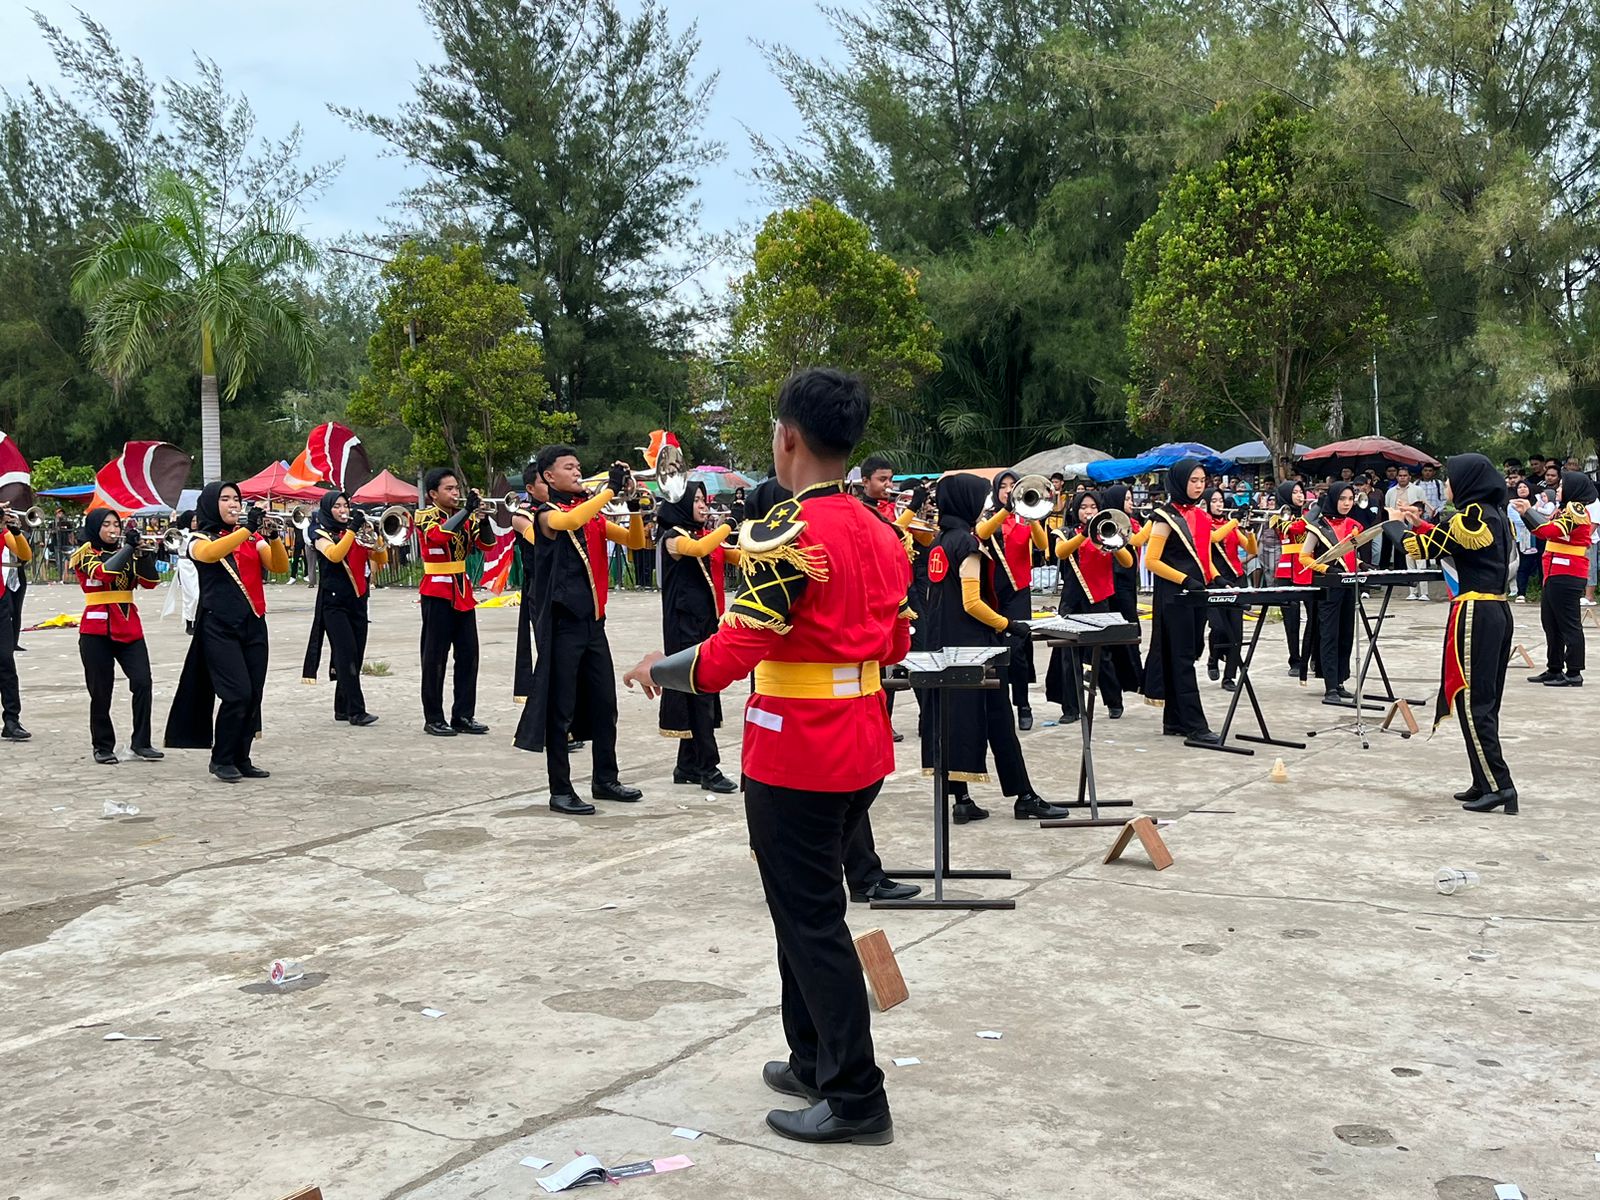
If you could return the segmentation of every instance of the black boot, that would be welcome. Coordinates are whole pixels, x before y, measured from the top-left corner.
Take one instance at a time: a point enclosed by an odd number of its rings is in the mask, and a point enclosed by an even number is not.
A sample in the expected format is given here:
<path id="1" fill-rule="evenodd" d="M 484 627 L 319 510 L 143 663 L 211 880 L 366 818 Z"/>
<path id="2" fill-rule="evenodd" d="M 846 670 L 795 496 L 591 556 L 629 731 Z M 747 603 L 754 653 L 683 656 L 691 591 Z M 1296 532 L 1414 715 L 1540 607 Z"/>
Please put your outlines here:
<path id="1" fill-rule="evenodd" d="M 1033 727 L 1034 721 L 1031 707 L 1026 706 L 1022 706 L 1017 709 L 1018 725 L 1018 729 L 1022 731 L 1028 731 Z"/>
<path id="2" fill-rule="evenodd" d="M 1509 787 L 1504 790 L 1486 793 L 1476 800 L 1463 804 L 1463 810 L 1474 812 L 1488 812 L 1502 805 L 1509 816 L 1518 813 L 1518 796 L 1515 787 Z"/>
<path id="3" fill-rule="evenodd" d="M 955 824 L 964 824 L 985 819 L 989 816 L 989 812 L 973 803 L 970 798 L 962 798 L 957 800 L 953 808 L 953 816 Z"/>
<path id="4" fill-rule="evenodd" d="M 1453 797 L 1456 801 L 1464 803 L 1475 801 L 1484 795 L 1483 791 L 1474 784 L 1467 789 L 1463 791 L 1455 793 Z"/>

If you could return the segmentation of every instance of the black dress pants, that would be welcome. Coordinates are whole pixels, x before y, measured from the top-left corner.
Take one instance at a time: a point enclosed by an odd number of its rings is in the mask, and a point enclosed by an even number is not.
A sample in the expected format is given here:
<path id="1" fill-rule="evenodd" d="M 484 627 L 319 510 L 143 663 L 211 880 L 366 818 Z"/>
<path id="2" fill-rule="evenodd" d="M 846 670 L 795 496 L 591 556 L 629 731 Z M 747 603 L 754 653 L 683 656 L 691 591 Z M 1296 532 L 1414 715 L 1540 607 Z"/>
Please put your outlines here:
<path id="1" fill-rule="evenodd" d="M 1011 703 L 1018 710 L 1031 708 L 1029 690 L 1036 677 L 1036 670 L 1032 637 L 1025 639 L 1014 639 L 1010 647 L 1011 653 L 1007 664 L 1002 670 L 1002 676 L 1008 683 Z M 1029 589 L 1016 591 L 1000 605 L 1000 614 L 1012 620 L 1027 620 L 1032 618 L 1032 593 Z"/>
<path id="2" fill-rule="evenodd" d="M 982 774 L 986 748 L 993 753 L 995 773 L 1004 795 L 1014 797 L 1033 793 L 1008 697 L 1002 689 L 946 689 L 938 702 L 950 705 L 950 745 L 946 756 L 951 776 L 950 795 L 967 795 L 967 782 L 954 776 Z M 929 736 L 924 743 L 924 766 L 931 766 L 934 743 L 938 728 L 929 709 L 924 708 L 925 724 Z"/>
<path id="3" fill-rule="evenodd" d="M 335 677 L 334 700 L 334 716 L 336 720 L 347 720 L 367 713 L 361 682 L 361 673 L 368 636 L 369 622 L 365 611 L 353 611 L 334 602 L 324 604 L 322 614 L 323 625 L 330 644 Z"/>
<path id="4" fill-rule="evenodd" d="M 439 597 L 425 596 L 421 599 L 421 694 L 425 723 L 444 724 L 443 695 L 446 661 L 450 653 L 454 653 L 452 723 L 470 720 L 474 718 L 479 657 L 479 642 L 474 610 L 458 611 L 451 601 Z"/>
<path id="5" fill-rule="evenodd" d="M 1504 758 L 1498 734 L 1498 720 L 1513 638 L 1513 622 L 1509 602 L 1480 600 L 1453 603 L 1450 620 L 1457 622 L 1455 633 L 1468 685 L 1454 698 L 1454 712 L 1463 734 L 1474 785 L 1483 792 L 1503 790 L 1512 786 L 1511 774 Z"/>
<path id="6" fill-rule="evenodd" d="M 1109 648 L 1109 658 L 1117 675 L 1118 685 L 1125 690 L 1139 692 L 1143 690 L 1143 667 L 1139 643 L 1113 646 Z M 1116 569 L 1115 588 L 1109 603 L 1109 609 L 1138 625 L 1140 618 L 1138 604 L 1137 579 L 1133 569 Z"/>
<path id="7" fill-rule="evenodd" d="M 1326 690 L 1335 690 L 1350 679 L 1356 620 L 1356 597 L 1352 587 L 1337 586 L 1319 589 L 1318 603 L 1319 671 Z"/>
<path id="8" fill-rule="evenodd" d="M 553 608 L 551 646 L 540 646 L 540 653 L 551 657 L 545 754 L 551 794 L 573 794 L 568 737 L 581 695 L 585 706 L 592 757 L 591 783 L 618 781 L 616 738 L 617 710 L 614 669 L 603 618 L 571 613 L 558 605 Z"/>
<path id="9" fill-rule="evenodd" d="M 12 600 L 11 621 L 11 643 L 13 647 L 20 645 L 20 636 L 23 629 L 23 605 L 28 585 L 26 573 L 28 564 L 17 564 L 17 586 L 7 591 Z"/>
<path id="10" fill-rule="evenodd" d="M 1155 649 L 1159 656 L 1159 667 L 1161 674 L 1164 730 L 1190 735 L 1207 730 L 1208 726 L 1200 694 L 1195 665 L 1203 649 L 1206 615 L 1205 606 L 1180 603 L 1169 596 L 1163 595 L 1158 584 Z"/>
<path id="11" fill-rule="evenodd" d="M 776 936 L 782 993 L 782 1018 L 793 1070 L 800 1083 L 817 1089 L 838 1117 L 851 1120 L 867 1119 L 888 1112 L 882 1072 L 875 1063 L 865 982 L 846 922 L 847 901 L 842 879 L 844 852 L 881 788 L 881 781 L 854 793 L 816 792 L 770 786 L 747 777 L 745 790 L 747 822 Z M 1002 694 L 992 692 L 1009 712 Z"/>
<path id="12" fill-rule="evenodd" d="M 13 621 L 13 598 L 9 590 L 0 594 L 0 710 L 7 721 L 19 720 L 21 703 L 18 676 L 15 663 L 15 627 Z"/>
<path id="13" fill-rule="evenodd" d="M 1568 675 L 1581 673 L 1585 666 L 1585 638 L 1582 628 L 1580 603 L 1586 584 L 1585 578 L 1575 576 L 1549 575 L 1543 580 L 1540 610 L 1541 622 L 1547 645 L 1547 667 L 1549 671 Z"/>
<path id="14" fill-rule="evenodd" d="M 201 624 L 206 662 L 218 702 L 210 765 L 242 767 L 251 765 L 251 742 L 261 726 L 261 707 L 268 667 L 269 645 L 266 620 L 250 616 L 240 627 L 228 626 L 211 613 Z"/>
<path id="15" fill-rule="evenodd" d="M 720 768 L 720 754 L 715 735 L 715 719 L 717 699 L 714 695 L 693 694 L 681 697 L 691 737 L 680 738 L 676 765 L 678 771 L 697 780 Z"/>
<path id="16" fill-rule="evenodd" d="M 844 844 L 843 865 L 846 883 L 852 894 L 864 893 L 888 877 L 876 849 L 869 814 L 864 814 L 853 835 L 847 837 Z"/>
<path id="17" fill-rule="evenodd" d="M 1243 638 L 1243 611 L 1237 606 L 1216 605 L 1207 607 L 1207 619 L 1209 627 L 1209 643 L 1208 666 L 1223 664 L 1224 679 L 1230 681 L 1235 680 L 1240 667 Z"/>
<path id="18" fill-rule="evenodd" d="M 116 739 L 110 709 L 115 683 L 115 668 L 119 665 L 128 681 L 132 697 L 133 730 L 129 745 L 134 748 L 149 748 L 152 744 L 151 720 L 153 686 L 150 662 L 145 641 L 118 642 L 105 635 L 79 635 L 79 647 L 90 703 L 89 723 L 93 751 L 109 753 L 114 750 Z"/>

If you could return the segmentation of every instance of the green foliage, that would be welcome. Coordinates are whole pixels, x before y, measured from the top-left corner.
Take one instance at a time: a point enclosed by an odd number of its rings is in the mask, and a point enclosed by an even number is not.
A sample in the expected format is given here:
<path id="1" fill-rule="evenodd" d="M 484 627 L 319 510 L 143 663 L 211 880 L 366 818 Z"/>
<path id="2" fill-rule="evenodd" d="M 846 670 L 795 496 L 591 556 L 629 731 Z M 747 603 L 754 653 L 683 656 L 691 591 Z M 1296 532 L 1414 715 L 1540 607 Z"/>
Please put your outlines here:
<path id="1" fill-rule="evenodd" d="M 1134 295 L 1127 332 L 1135 382 L 1129 392 L 1131 414 L 1138 423 L 1184 432 L 1237 416 L 1267 443 L 1279 461 L 1287 459 L 1309 406 L 1327 397 L 1341 372 L 1359 366 L 1386 337 L 1396 314 L 1404 315 L 1419 281 L 1390 254 L 1380 231 L 1346 188 L 1341 163 L 1307 153 L 1310 122 L 1278 101 L 1263 101 L 1255 107 L 1255 122 L 1215 163 L 1176 175 L 1155 214 L 1135 235 L 1125 267 Z"/>
<path id="2" fill-rule="evenodd" d="M 875 400 L 872 437 L 881 441 L 891 432 L 889 411 L 903 409 L 920 380 L 938 368 L 940 339 L 918 295 L 915 275 L 872 248 L 866 226 L 821 200 L 770 215 L 756 238 L 751 270 L 735 283 L 732 334 L 739 381 L 738 396 L 731 396 L 725 436 L 746 463 L 762 462 L 767 455 L 777 392 L 784 379 L 797 368 L 829 364 L 861 375 Z"/>
<path id="3" fill-rule="evenodd" d="M 478 468 L 469 475 L 485 485 L 501 470 L 513 474 L 539 445 L 569 437 L 576 421 L 571 413 L 554 411 L 539 342 L 525 329 L 527 318 L 517 288 L 492 279 L 478 247 L 456 247 L 448 257 L 420 254 L 410 245 L 382 269 L 387 288 L 378 306 L 379 326 L 369 345 L 370 370 L 360 381 L 348 409 L 352 421 L 371 426 L 403 425 L 411 432 L 410 464 Z"/>
<path id="4" fill-rule="evenodd" d="M 94 482 L 97 468 L 89 465 L 66 466 L 59 456 L 49 455 L 33 461 L 31 465 L 31 487 L 36 492 L 68 486 L 89 484 Z"/>

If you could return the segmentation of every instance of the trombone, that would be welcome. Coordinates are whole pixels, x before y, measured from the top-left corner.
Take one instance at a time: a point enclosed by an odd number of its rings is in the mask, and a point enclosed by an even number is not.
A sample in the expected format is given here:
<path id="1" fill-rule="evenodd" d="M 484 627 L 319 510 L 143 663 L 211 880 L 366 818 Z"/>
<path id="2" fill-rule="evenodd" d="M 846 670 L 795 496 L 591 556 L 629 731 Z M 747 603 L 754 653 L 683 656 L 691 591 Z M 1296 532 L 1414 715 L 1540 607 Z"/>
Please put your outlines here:
<path id="1" fill-rule="evenodd" d="M 388 545 L 397 547 L 406 543 L 411 537 L 412 522 L 409 510 L 404 505 L 394 505 L 385 509 L 374 519 L 370 519 L 356 534 L 357 543 L 368 549 L 376 548 L 380 541 Z"/>

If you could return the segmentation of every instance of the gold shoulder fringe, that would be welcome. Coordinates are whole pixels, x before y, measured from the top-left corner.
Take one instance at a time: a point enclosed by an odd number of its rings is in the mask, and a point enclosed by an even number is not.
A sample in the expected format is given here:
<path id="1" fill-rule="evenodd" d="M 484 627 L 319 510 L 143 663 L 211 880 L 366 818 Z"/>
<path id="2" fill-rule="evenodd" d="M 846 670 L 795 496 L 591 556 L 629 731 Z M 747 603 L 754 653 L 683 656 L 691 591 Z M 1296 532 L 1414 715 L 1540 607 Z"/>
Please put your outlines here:
<path id="1" fill-rule="evenodd" d="M 69 569 L 76 570 L 80 568 L 86 558 L 95 553 L 93 546 L 89 543 L 84 543 L 75 549 L 67 563 Z"/>
<path id="2" fill-rule="evenodd" d="M 1474 504 L 1455 514 L 1451 519 L 1450 528 L 1453 540 L 1465 549 L 1480 550 L 1489 547 L 1493 542 L 1492 531 L 1483 520 L 1481 506 Z M 1476 518 L 1477 528 L 1470 528 L 1467 523 L 1468 516 Z"/>
<path id="3" fill-rule="evenodd" d="M 1423 559 L 1427 557 L 1421 546 L 1419 537 L 1415 534 L 1408 534 L 1403 539 L 1403 550 L 1406 555 L 1414 559 Z"/>
<path id="4" fill-rule="evenodd" d="M 829 577 L 825 552 L 821 546 L 800 546 L 791 541 L 768 549 L 753 550 L 741 545 L 740 569 L 748 576 L 754 573 L 760 565 L 781 562 L 790 564 L 810 579 L 819 582 L 826 582 Z"/>
<path id="5" fill-rule="evenodd" d="M 785 635 L 792 631 L 792 625 L 777 620 L 761 620 L 741 614 L 730 609 L 721 617 L 721 624 L 755 630 L 769 631 Z"/>

